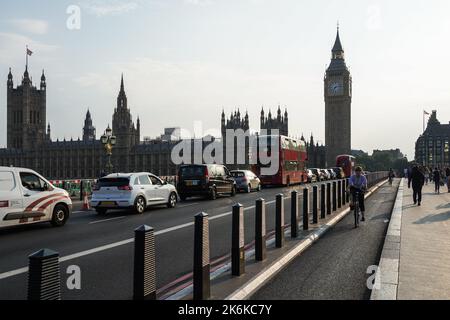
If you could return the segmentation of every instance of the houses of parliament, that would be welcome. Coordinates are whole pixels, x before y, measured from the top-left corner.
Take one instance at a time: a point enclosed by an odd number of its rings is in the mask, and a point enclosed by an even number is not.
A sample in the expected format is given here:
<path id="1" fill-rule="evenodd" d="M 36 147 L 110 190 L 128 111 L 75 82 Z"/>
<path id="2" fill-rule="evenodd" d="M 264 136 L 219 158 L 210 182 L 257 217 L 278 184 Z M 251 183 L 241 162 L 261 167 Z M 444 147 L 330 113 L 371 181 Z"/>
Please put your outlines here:
<path id="1" fill-rule="evenodd" d="M 50 179 L 96 179 L 103 173 L 107 159 L 103 145 L 97 136 L 91 113 L 87 111 L 82 132 L 82 139 L 61 140 L 52 138 L 51 125 L 47 123 L 46 104 L 47 86 L 46 77 L 43 71 L 38 88 L 33 83 L 27 66 L 19 85 L 15 86 L 11 68 L 7 77 L 7 148 L 0 149 L 0 166 L 12 166 L 32 168 Z M 115 172 L 133 172 L 148 171 L 161 176 L 172 176 L 177 174 L 177 166 L 171 162 L 171 150 L 181 140 L 168 137 L 141 141 L 141 125 L 139 117 L 134 123 L 128 104 L 124 81 L 122 75 L 116 106 L 113 111 L 112 122 L 112 129 L 117 141 L 111 160 Z M 344 55 L 338 31 L 335 44 L 332 50 L 332 59 L 325 76 L 325 115 L 326 146 L 319 145 L 312 136 L 306 141 L 308 154 L 308 167 L 319 167 L 334 166 L 335 155 L 350 153 L 351 76 L 345 64 Z M 269 131 L 277 128 L 282 135 L 289 135 L 289 123 L 288 112 L 279 107 L 275 116 L 268 110 L 261 110 L 260 128 Z M 221 116 L 221 128 L 223 133 L 228 129 L 242 129 L 246 131 L 250 129 L 249 116 L 236 110 L 227 118 L 224 111 Z"/>

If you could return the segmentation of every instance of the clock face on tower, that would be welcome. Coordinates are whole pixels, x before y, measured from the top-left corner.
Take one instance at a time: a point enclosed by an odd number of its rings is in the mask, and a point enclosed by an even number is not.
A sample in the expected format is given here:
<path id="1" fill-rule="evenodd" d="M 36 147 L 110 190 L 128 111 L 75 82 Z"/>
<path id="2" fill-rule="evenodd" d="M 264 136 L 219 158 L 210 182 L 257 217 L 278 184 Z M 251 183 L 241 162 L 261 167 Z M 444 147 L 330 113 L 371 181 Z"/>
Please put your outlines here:
<path id="1" fill-rule="evenodd" d="M 344 94 L 344 87 L 343 80 L 341 79 L 333 79 L 328 82 L 328 95 L 331 96 L 340 96 Z"/>

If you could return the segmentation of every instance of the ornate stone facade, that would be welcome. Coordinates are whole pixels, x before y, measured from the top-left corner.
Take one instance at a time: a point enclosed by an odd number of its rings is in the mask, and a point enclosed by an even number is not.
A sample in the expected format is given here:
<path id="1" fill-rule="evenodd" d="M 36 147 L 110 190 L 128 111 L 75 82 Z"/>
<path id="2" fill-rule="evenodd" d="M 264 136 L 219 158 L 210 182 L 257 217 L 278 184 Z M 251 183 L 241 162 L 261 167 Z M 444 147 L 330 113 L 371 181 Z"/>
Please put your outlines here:
<path id="1" fill-rule="evenodd" d="M 83 130 L 83 139 L 74 140 L 52 141 L 50 134 L 50 125 L 46 126 L 46 80 L 43 72 L 41 79 L 40 90 L 33 86 L 27 68 L 20 86 L 14 89 L 13 78 L 10 70 L 7 82 L 7 149 L 0 149 L 0 166 L 18 166 L 34 169 L 50 179 L 65 179 L 98 178 L 105 167 L 106 157 L 103 146 L 97 138 L 90 111 L 87 112 Z M 123 77 L 112 122 L 113 126 L 113 132 L 117 137 L 117 145 L 113 152 L 112 162 L 115 170 L 121 172 L 148 171 L 161 176 L 176 175 L 176 167 L 171 161 L 171 150 L 178 141 L 163 141 L 159 140 L 140 142 L 140 122 L 138 118 L 136 125 L 133 123 L 131 113 L 128 107 Z"/>
<path id="2" fill-rule="evenodd" d="M 417 140 L 415 148 L 415 161 L 420 164 L 425 166 L 432 167 L 445 168 L 450 166 L 450 123 L 442 124 L 440 122 L 437 118 L 437 111 L 433 111 L 429 119 L 427 127 L 424 133 Z"/>
<path id="3" fill-rule="evenodd" d="M 273 130 L 278 130 L 280 135 L 287 136 L 289 135 L 288 124 L 288 115 L 287 108 L 285 111 L 283 116 L 280 105 L 277 111 L 277 116 L 273 117 L 270 109 L 268 115 L 269 116 L 265 117 L 265 112 L 263 107 L 261 111 L 260 126 L 260 130 L 267 130 L 267 135 L 271 135 Z"/>

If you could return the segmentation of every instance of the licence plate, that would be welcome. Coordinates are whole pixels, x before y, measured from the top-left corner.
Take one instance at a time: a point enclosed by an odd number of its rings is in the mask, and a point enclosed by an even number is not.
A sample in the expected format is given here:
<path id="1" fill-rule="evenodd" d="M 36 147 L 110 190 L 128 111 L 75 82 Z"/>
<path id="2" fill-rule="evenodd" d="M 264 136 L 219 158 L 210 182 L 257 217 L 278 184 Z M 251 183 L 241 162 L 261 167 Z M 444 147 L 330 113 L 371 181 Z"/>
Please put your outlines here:
<path id="1" fill-rule="evenodd" d="M 189 180 L 191 181 L 186 181 L 186 185 L 189 186 L 195 186 L 199 185 L 199 181 L 197 180 Z"/>
<path id="2" fill-rule="evenodd" d="M 116 202 L 110 201 L 105 201 L 100 203 L 102 204 L 100 205 L 107 206 L 116 206 Z"/>

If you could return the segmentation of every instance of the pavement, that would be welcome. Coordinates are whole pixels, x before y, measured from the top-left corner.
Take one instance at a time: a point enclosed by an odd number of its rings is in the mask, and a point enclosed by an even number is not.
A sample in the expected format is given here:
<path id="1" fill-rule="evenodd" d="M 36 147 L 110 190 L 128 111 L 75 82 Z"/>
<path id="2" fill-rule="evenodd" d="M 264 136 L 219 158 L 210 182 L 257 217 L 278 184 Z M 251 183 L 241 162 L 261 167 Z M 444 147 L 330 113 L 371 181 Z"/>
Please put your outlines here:
<path id="1" fill-rule="evenodd" d="M 99 216 L 93 211 L 80 211 L 81 203 L 76 204 L 72 215 L 65 226 L 61 228 L 53 228 L 47 223 L 0 230 L 0 299 L 26 299 L 28 255 L 42 248 L 48 248 L 60 252 L 62 290 L 62 299 L 132 299 L 133 253 L 134 229 L 143 224 L 147 224 L 155 229 L 156 240 L 157 286 L 160 289 L 192 271 L 194 235 L 194 215 L 203 211 L 210 215 L 211 252 L 211 260 L 215 260 L 229 254 L 231 247 L 231 207 L 238 202 L 245 207 L 245 244 L 253 241 L 255 220 L 254 207 L 256 199 L 266 198 L 267 210 L 267 231 L 273 230 L 275 223 L 275 196 L 280 193 L 285 194 L 285 223 L 290 224 L 290 192 L 295 189 L 301 191 L 305 186 L 296 186 L 289 188 L 269 188 L 250 194 L 239 194 L 234 197 L 222 197 L 214 201 L 197 198 L 193 198 L 181 203 L 174 209 L 168 209 L 163 206 L 148 209 L 143 215 L 137 215 L 124 211 L 111 211 L 105 216 Z M 66 271 L 70 265 L 80 266 L 81 272 L 81 290 L 70 290 L 64 285 L 69 276 Z"/>
<path id="2" fill-rule="evenodd" d="M 380 262 L 379 282 L 380 288 L 374 291 L 371 299 L 378 300 L 450 300 L 450 195 L 446 187 L 441 188 L 442 194 L 434 194 L 434 185 L 425 186 L 423 190 L 423 198 L 421 207 L 414 205 L 412 197 L 412 189 L 408 189 L 406 180 L 397 198 L 396 213 L 398 217 L 389 228 L 391 232 L 391 238 L 387 240 L 384 246 L 382 258 Z"/>
<path id="3" fill-rule="evenodd" d="M 369 300 L 371 293 L 368 284 L 380 259 L 382 249 L 400 181 L 396 180 L 392 186 L 386 183 L 382 186 L 370 197 L 366 201 L 366 220 L 358 229 L 354 229 L 353 215 L 349 214 L 333 227 L 318 241 L 301 255 L 293 260 L 291 264 L 253 295 L 251 299 L 258 300 Z"/>

